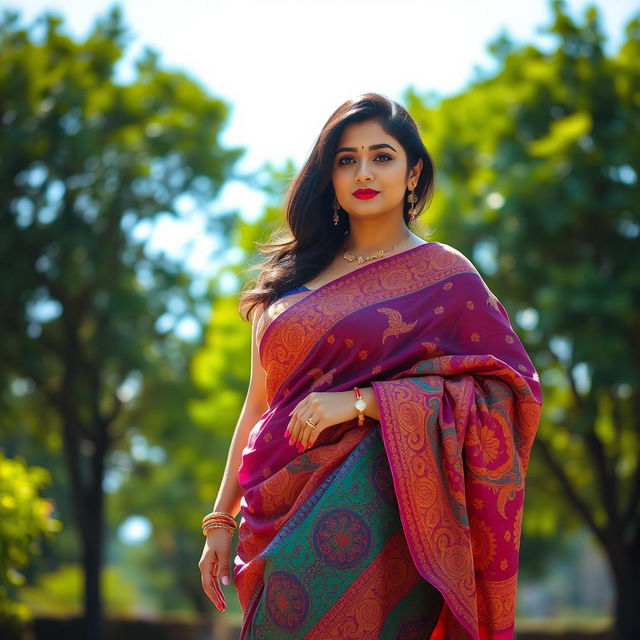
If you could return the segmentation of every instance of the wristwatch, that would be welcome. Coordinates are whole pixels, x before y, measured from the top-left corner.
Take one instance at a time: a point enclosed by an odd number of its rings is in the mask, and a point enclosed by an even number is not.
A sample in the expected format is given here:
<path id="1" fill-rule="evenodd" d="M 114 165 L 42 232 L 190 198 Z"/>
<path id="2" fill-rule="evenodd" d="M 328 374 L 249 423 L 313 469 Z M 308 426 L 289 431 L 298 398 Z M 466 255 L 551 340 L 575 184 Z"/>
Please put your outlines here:
<path id="1" fill-rule="evenodd" d="M 359 388 L 354 385 L 353 389 L 355 393 L 356 397 L 355 407 L 358 412 L 358 426 L 362 426 L 364 423 L 365 416 L 364 412 L 367 406 L 365 401 L 361 396 Z"/>

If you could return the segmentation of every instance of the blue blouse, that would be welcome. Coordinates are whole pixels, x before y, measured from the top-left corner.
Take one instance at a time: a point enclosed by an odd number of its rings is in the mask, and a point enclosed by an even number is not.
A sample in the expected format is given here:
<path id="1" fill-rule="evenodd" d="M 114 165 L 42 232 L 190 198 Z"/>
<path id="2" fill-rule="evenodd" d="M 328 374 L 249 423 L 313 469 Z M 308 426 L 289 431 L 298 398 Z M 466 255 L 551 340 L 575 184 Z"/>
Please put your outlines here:
<path id="1" fill-rule="evenodd" d="M 297 288 L 286 291 L 280 294 L 278 297 L 279 298 L 286 296 L 291 294 L 309 290 L 309 288 L 304 286 L 302 286 Z"/>

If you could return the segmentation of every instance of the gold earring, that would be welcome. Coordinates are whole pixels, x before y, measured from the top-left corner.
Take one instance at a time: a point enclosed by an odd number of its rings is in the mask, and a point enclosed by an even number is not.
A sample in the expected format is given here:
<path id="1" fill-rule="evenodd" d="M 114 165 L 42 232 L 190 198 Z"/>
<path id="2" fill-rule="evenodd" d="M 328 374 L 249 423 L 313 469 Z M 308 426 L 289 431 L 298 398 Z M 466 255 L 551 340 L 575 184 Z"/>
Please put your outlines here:
<path id="1" fill-rule="evenodd" d="M 411 205 L 408 215 L 410 220 L 414 220 L 417 215 L 414 205 L 419 200 L 415 192 L 414 188 L 411 188 L 410 193 L 408 197 L 408 201 Z"/>
<path id="2" fill-rule="evenodd" d="M 334 226 L 337 226 L 339 222 L 339 215 L 338 213 L 339 209 L 339 205 L 335 196 L 334 195 L 333 206 L 332 204 L 333 210 L 333 214 L 332 218 Z"/>

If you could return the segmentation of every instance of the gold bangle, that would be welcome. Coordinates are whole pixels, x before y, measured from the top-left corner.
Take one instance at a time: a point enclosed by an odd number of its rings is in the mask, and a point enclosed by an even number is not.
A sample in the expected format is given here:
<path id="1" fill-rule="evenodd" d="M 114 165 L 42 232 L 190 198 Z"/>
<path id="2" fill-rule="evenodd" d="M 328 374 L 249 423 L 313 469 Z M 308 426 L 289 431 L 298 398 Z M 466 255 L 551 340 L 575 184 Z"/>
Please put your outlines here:
<path id="1" fill-rule="evenodd" d="M 219 523 L 213 523 L 215 524 L 210 524 L 202 528 L 203 534 L 207 536 L 209 529 L 220 528 L 224 529 L 233 536 L 234 530 L 234 528 L 230 527 L 230 526 Z"/>
<path id="2" fill-rule="evenodd" d="M 217 516 L 211 516 L 213 517 L 205 518 L 202 523 L 202 527 L 209 523 L 218 522 L 223 523 L 235 528 L 237 524 L 235 520 L 231 520 Z"/>
<path id="3" fill-rule="evenodd" d="M 221 524 L 230 528 L 235 529 L 236 527 L 226 522 L 216 521 L 208 521 L 204 523 L 200 526 L 204 527 L 208 526 L 212 524 Z"/>
<path id="4" fill-rule="evenodd" d="M 205 516 L 202 520 L 203 524 L 212 520 L 218 520 L 222 522 L 227 522 L 232 525 L 236 522 L 233 518 L 229 518 L 228 516 Z"/>
<path id="5" fill-rule="evenodd" d="M 203 517 L 202 522 L 203 524 L 207 521 L 216 520 L 229 522 L 230 524 L 234 524 L 236 521 L 230 514 L 217 512 L 212 512 Z"/>
<path id="6" fill-rule="evenodd" d="M 234 532 L 234 529 L 226 525 L 218 524 L 213 524 L 205 526 L 201 530 L 205 531 L 212 528 L 222 528 L 232 533 Z"/>
<path id="7" fill-rule="evenodd" d="M 203 517 L 203 521 L 210 517 L 215 516 L 226 517 L 230 519 L 231 520 L 235 521 L 235 519 L 233 515 L 229 513 L 220 511 L 213 511 Z"/>

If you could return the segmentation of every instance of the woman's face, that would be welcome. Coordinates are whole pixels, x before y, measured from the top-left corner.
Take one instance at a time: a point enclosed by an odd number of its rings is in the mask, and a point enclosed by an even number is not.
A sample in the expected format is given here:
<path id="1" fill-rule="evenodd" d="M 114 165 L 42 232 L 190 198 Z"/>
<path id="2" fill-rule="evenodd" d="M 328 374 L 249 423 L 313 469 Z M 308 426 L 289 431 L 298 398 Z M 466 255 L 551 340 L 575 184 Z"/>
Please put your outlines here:
<path id="1" fill-rule="evenodd" d="M 422 163 L 421 158 L 408 176 L 407 173 L 407 155 L 398 140 L 386 133 L 376 121 L 369 120 L 363 122 L 350 124 L 345 127 L 338 142 L 332 170 L 332 180 L 338 202 L 343 209 L 351 216 L 360 217 L 375 217 L 392 214 L 402 217 L 404 196 L 407 188 L 416 186 Z M 379 192 L 374 197 L 367 199 L 360 199 L 353 193 L 360 189 L 371 189 Z"/>

